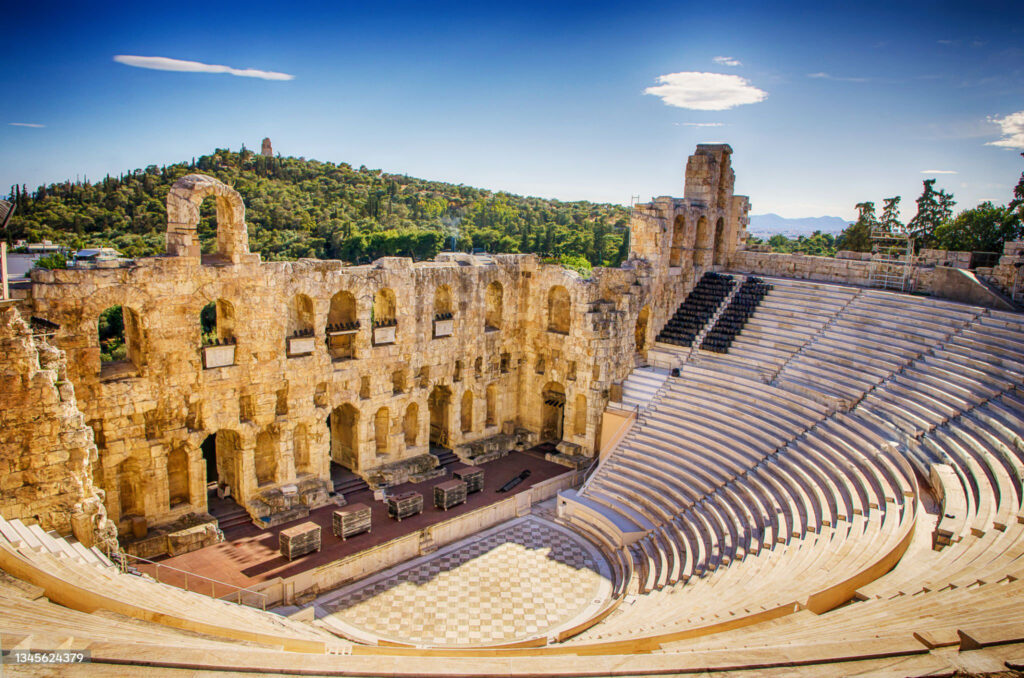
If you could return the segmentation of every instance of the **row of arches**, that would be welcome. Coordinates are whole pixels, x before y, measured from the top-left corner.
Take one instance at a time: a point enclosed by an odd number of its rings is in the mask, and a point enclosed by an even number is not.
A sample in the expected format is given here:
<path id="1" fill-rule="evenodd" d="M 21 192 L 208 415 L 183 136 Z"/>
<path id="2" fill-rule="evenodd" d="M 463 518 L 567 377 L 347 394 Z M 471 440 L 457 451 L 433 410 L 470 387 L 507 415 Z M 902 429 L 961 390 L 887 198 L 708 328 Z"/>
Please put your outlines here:
<path id="1" fill-rule="evenodd" d="M 138 312 L 126 306 L 114 306 L 102 311 L 97 323 L 97 336 L 101 351 L 101 370 L 118 363 L 130 363 L 140 368 L 144 363 L 142 324 Z M 334 361 L 355 358 L 355 335 L 359 326 L 356 299 L 350 291 L 340 291 L 331 298 L 326 321 L 328 353 Z M 235 343 L 237 315 L 234 304 L 223 298 L 210 302 L 201 309 L 199 316 L 201 342 L 203 346 Z M 572 302 L 568 291 L 564 286 L 554 285 L 549 289 L 547 297 L 547 331 L 563 334 L 569 334 L 572 314 Z M 307 295 L 301 293 L 294 296 L 288 306 L 286 329 L 288 336 L 311 336 L 315 326 L 315 310 L 313 300 Z M 504 320 L 504 289 L 500 282 L 494 280 L 486 287 L 484 331 L 500 331 Z M 396 324 L 397 302 L 394 292 L 389 288 L 381 288 L 375 295 L 371 312 L 371 323 L 375 326 Z M 449 285 L 441 285 L 435 290 L 433 309 L 435 320 L 450 317 L 455 312 Z"/>
<path id="2" fill-rule="evenodd" d="M 726 265 L 725 224 L 724 218 L 720 217 L 716 220 L 713 240 L 710 231 L 709 222 L 707 216 L 701 216 L 698 220 L 694 239 L 691 263 L 695 265 L 706 265 L 710 263 L 722 266 Z M 687 250 L 685 246 L 686 232 L 686 217 L 680 213 L 674 220 L 670 247 L 669 266 L 674 267 L 680 267 L 684 265 L 684 256 Z M 707 258 L 703 257 L 701 253 L 711 250 L 711 256 Z"/>

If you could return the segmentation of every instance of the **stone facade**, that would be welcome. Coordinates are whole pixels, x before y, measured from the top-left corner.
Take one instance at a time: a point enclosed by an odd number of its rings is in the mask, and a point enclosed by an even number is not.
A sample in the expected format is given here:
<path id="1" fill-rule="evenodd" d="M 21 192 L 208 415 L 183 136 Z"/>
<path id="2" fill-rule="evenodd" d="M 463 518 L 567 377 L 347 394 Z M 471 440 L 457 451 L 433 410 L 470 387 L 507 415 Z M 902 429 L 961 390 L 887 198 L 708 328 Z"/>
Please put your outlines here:
<path id="1" fill-rule="evenodd" d="M 99 458 L 92 433 L 77 405 L 74 388 L 68 378 L 65 354 L 34 335 L 13 305 L 0 309 L 0 382 L 3 386 L 0 413 L 0 514 L 7 519 L 19 519 L 65 535 L 72 534 L 87 546 L 99 545 L 109 549 L 116 532 L 106 518 L 102 492 L 93 486 L 92 469 Z"/>
<path id="2" fill-rule="evenodd" d="M 31 314 L 59 325 L 54 343 L 67 354 L 67 374 L 99 447 L 93 482 L 105 491 L 107 513 L 124 529 L 167 525 L 207 510 L 207 483 L 214 480 L 257 520 L 329 502 L 332 461 L 376 482 L 400 480 L 401 472 L 424 472 L 437 463 L 430 446 L 487 449 L 487 441 L 554 441 L 563 453 L 593 455 L 610 384 L 624 378 L 703 270 L 726 263 L 746 234 L 748 199 L 732 195 L 731 148 L 701 145 L 687 164 L 685 199 L 661 198 L 633 210 L 631 256 L 621 269 L 595 269 L 589 280 L 559 266 L 543 265 L 535 255 L 472 256 L 445 252 L 429 263 L 388 257 L 361 267 L 334 261 L 263 262 L 248 250 L 243 203 L 235 191 L 208 176 L 188 175 L 168 195 L 168 256 L 141 259 L 114 269 L 33 271 L 31 292 L 22 304 Z M 104 309 L 121 306 L 128 357 L 118 363 L 101 363 L 97 323 Z M 215 199 L 218 218 L 217 256 L 200 255 L 196 228 L 201 202 Z M 213 302 L 218 326 L 205 347 L 199 314 Z"/>

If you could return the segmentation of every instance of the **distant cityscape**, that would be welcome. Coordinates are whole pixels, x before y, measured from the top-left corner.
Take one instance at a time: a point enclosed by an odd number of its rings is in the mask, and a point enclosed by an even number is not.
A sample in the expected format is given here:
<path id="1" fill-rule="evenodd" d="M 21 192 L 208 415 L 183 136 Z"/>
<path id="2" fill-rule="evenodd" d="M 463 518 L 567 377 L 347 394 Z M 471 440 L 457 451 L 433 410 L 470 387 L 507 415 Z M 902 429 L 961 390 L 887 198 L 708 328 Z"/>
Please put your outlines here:
<path id="1" fill-rule="evenodd" d="M 786 218 L 773 213 L 751 215 L 748 231 L 752 236 L 764 238 L 779 234 L 792 238 L 802 235 L 808 236 L 817 231 L 835 235 L 839 235 L 851 222 L 840 217 L 830 216 L 795 218 Z"/>

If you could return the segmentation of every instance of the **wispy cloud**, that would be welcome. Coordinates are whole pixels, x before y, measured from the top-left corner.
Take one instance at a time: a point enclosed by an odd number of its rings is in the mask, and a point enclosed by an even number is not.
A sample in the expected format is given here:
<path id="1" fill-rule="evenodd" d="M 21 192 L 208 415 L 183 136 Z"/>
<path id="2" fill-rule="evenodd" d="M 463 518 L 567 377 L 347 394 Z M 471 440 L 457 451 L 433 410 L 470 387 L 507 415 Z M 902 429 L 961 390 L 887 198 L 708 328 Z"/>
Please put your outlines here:
<path id="1" fill-rule="evenodd" d="M 825 72 L 816 72 L 807 74 L 807 77 L 815 79 L 824 79 L 837 81 L 854 82 L 867 82 L 869 78 L 859 77 L 849 77 L 835 76 Z"/>
<path id="2" fill-rule="evenodd" d="M 15 122 L 11 122 L 7 125 L 14 126 L 32 128 L 43 128 L 46 126 L 43 124 L 33 123 Z"/>
<path id="3" fill-rule="evenodd" d="M 986 145 L 1017 149 L 1024 149 L 1024 110 L 1007 115 L 1001 118 L 994 116 L 989 116 L 988 121 L 996 124 L 1000 126 L 1003 137 L 995 141 L 987 142 Z"/>
<path id="4" fill-rule="evenodd" d="M 690 122 L 677 123 L 673 123 L 677 126 L 684 126 L 705 128 L 716 127 L 720 127 L 724 124 L 720 122 L 700 123 Z"/>
<path id="5" fill-rule="evenodd" d="M 712 60 L 714 63 L 726 66 L 737 67 L 742 65 L 742 62 L 738 59 L 732 57 L 726 56 L 715 56 Z"/>
<path id="6" fill-rule="evenodd" d="M 239 69 L 227 66 L 162 57 L 157 57 L 126 55 L 116 55 L 112 58 L 116 62 L 135 67 L 156 70 L 186 72 L 223 74 L 269 80 L 291 80 L 295 77 L 289 74 L 255 69 Z"/>
<path id="7" fill-rule="evenodd" d="M 952 175 L 959 174 L 954 170 L 927 169 L 929 170 L 923 170 L 919 173 L 923 174 Z"/>
<path id="8" fill-rule="evenodd" d="M 646 88 L 643 93 L 660 97 L 667 105 L 694 110 L 726 110 L 740 105 L 756 103 L 762 101 L 768 96 L 767 92 L 753 86 L 744 78 L 734 75 L 700 72 L 680 72 L 658 76 L 658 85 Z"/>

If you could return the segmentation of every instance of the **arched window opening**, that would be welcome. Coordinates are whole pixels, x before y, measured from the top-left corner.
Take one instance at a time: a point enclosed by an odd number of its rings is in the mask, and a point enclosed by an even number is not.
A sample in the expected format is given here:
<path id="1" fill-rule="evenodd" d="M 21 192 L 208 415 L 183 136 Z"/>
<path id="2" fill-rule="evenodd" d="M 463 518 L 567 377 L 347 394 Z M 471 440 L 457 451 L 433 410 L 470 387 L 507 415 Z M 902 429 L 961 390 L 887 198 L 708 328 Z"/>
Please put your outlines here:
<path id="1" fill-rule="evenodd" d="M 223 299 L 219 299 L 206 305 L 200 313 L 201 340 L 203 365 L 205 369 L 228 366 L 235 363 L 236 348 L 235 325 L 236 319 L 234 307 L 231 303 Z"/>
<path id="2" fill-rule="evenodd" d="M 347 291 L 340 291 L 331 298 L 326 330 L 328 350 L 332 360 L 337 361 L 352 359 L 356 357 L 355 348 L 355 338 L 360 326 L 357 316 L 356 300 L 353 294 Z"/>
<path id="3" fill-rule="evenodd" d="M 634 335 L 636 352 L 643 354 L 647 347 L 647 340 L 650 312 L 650 308 L 646 306 L 641 309 L 636 322 Z"/>
<path id="4" fill-rule="evenodd" d="M 427 402 L 430 416 L 430 445 L 438 447 L 446 447 L 450 446 L 449 416 L 451 405 L 451 390 L 446 386 L 435 386 L 431 392 Z"/>
<path id="5" fill-rule="evenodd" d="M 470 390 L 466 390 L 462 396 L 461 405 L 461 429 L 462 433 L 467 433 L 473 431 L 473 395 Z"/>
<path id="6" fill-rule="evenodd" d="M 485 312 L 485 331 L 496 331 L 502 327 L 503 317 L 503 287 L 501 283 L 497 281 L 493 281 L 487 286 L 485 296 L 486 307 Z"/>
<path id="7" fill-rule="evenodd" d="M 189 460 L 186 451 L 180 447 L 171 451 L 167 460 L 167 473 L 170 509 L 181 504 L 190 504 L 189 469 Z"/>
<path id="8" fill-rule="evenodd" d="M 451 288 L 447 285 L 439 285 L 435 291 L 434 300 L 433 331 L 433 337 L 436 338 L 449 336 L 453 334 L 454 317 Z"/>
<path id="9" fill-rule="evenodd" d="M 289 304 L 286 330 L 287 356 L 292 357 L 310 355 L 315 350 L 314 327 L 314 304 L 310 297 L 303 294 L 296 294 Z"/>
<path id="10" fill-rule="evenodd" d="M 566 399 L 564 386 L 556 382 L 548 382 L 542 390 L 541 394 L 542 406 L 542 418 L 541 441 L 562 441 L 563 427 L 565 403 Z"/>
<path id="11" fill-rule="evenodd" d="M 491 384 L 487 386 L 485 394 L 485 408 L 486 412 L 485 421 L 485 426 L 489 427 L 496 426 L 498 421 L 497 412 L 497 388 L 495 384 Z"/>
<path id="12" fill-rule="evenodd" d="M 310 450 L 310 445 L 308 429 L 305 424 L 298 424 L 293 431 L 293 458 L 296 474 L 309 474 L 314 472 Z"/>
<path id="13" fill-rule="evenodd" d="M 376 454 L 379 456 L 384 456 L 390 454 L 390 413 L 388 407 L 382 407 L 376 413 L 374 419 L 375 440 Z"/>
<path id="14" fill-rule="evenodd" d="M 675 219 L 673 228 L 671 245 L 670 250 L 670 261 L 669 265 L 672 267 L 679 267 L 683 265 L 683 256 L 685 237 L 685 219 L 683 215 L 678 215 Z"/>
<path id="15" fill-rule="evenodd" d="M 405 443 L 407 447 L 415 447 L 418 443 L 419 419 L 418 404 L 414 402 L 409 404 L 404 415 L 403 428 Z"/>
<path id="16" fill-rule="evenodd" d="M 556 285 L 549 290 L 548 297 L 548 331 L 564 334 L 568 334 L 570 329 L 571 309 L 571 301 L 568 291 L 560 285 Z"/>
<path id="17" fill-rule="evenodd" d="M 587 402 L 584 395 L 578 394 L 575 399 L 574 408 L 574 435 L 585 435 L 587 431 Z"/>
<path id="18" fill-rule="evenodd" d="M 708 221 L 706 216 L 701 216 L 698 221 L 695 237 L 694 247 L 693 262 L 694 266 L 703 266 L 709 263 L 706 259 L 705 254 L 710 248 L 712 244 L 710 240 L 711 235 L 709 231 Z"/>
<path id="19" fill-rule="evenodd" d="M 714 264 L 718 266 L 726 266 L 725 229 L 724 219 L 720 217 L 717 221 L 716 226 L 714 240 L 714 249 L 713 256 Z"/>
<path id="20" fill-rule="evenodd" d="M 397 304 L 395 293 L 389 288 L 381 288 L 375 295 L 371 315 L 373 327 L 373 345 L 384 345 L 391 344 L 396 341 L 397 321 Z"/>
<path id="21" fill-rule="evenodd" d="M 278 436 L 268 430 L 264 430 L 257 435 L 254 464 L 257 480 L 257 485 L 262 486 L 273 484 L 277 481 L 278 453 Z"/>
<path id="22" fill-rule="evenodd" d="M 359 412 L 353 405 L 346 403 L 334 409 L 329 418 L 331 437 L 331 457 L 334 462 L 353 471 L 358 471 L 358 434 Z"/>
<path id="23" fill-rule="evenodd" d="M 100 314 L 97 324 L 97 332 L 100 349 L 101 373 L 107 374 L 133 368 L 138 368 L 143 365 L 142 340 L 143 335 L 139 316 L 133 309 L 120 305 L 107 308 Z"/>

